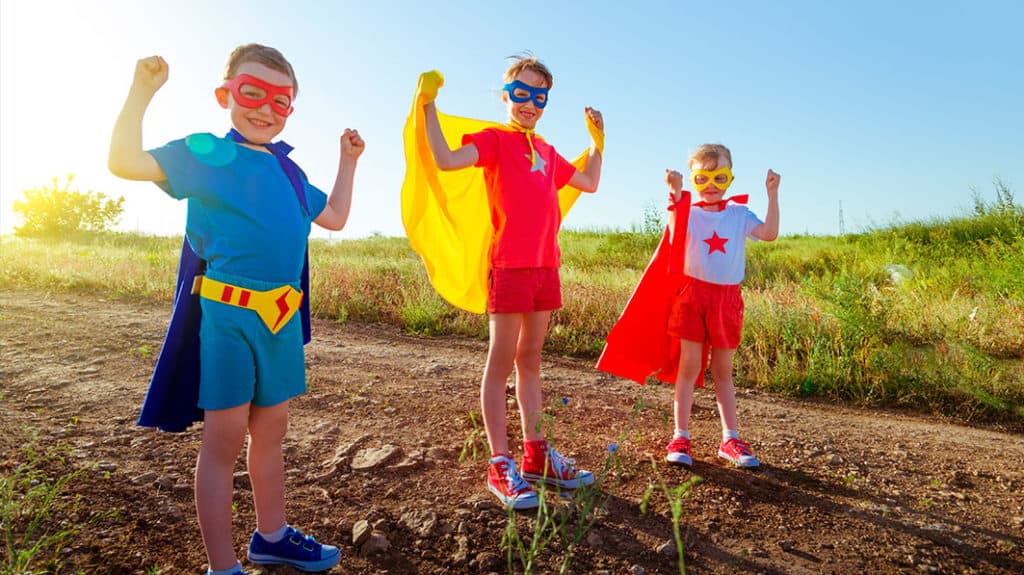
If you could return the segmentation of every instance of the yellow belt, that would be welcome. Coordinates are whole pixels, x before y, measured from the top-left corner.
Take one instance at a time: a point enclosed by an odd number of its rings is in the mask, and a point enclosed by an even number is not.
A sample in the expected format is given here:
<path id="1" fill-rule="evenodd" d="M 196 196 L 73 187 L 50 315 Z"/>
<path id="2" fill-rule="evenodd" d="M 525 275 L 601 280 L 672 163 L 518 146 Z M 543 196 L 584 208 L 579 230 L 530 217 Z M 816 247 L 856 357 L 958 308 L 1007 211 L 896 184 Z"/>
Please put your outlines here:
<path id="1" fill-rule="evenodd" d="M 194 278 L 192 293 L 210 300 L 255 311 L 274 335 L 284 327 L 299 308 L 304 294 L 288 285 L 266 291 L 258 291 L 244 288 L 221 282 L 201 275 Z"/>

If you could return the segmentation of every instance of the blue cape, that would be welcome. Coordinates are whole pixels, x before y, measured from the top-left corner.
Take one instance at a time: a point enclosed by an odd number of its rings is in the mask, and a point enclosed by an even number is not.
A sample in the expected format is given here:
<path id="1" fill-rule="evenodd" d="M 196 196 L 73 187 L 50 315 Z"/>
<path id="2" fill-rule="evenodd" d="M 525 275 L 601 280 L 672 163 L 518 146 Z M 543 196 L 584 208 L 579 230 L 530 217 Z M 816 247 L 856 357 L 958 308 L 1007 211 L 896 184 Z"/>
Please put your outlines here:
<path id="1" fill-rule="evenodd" d="M 198 294 L 191 294 L 193 278 L 205 272 L 206 264 L 192 249 L 186 237 L 183 241 L 181 257 L 178 268 L 172 316 L 137 424 L 141 426 L 154 427 L 170 432 L 183 432 L 195 422 L 203 420 L 203 410 L 198 407 L 200 364 L 199 331 L 201 313 Z M 279 161 L 307 215 L 309 211 L 300 169 L 287 155 L 293 148 L 284 141 L 264 145 Z M 300 281 L 304 296 L 300 308 L 304 345 L 311 340 L 310 324 L 309 262 L 308 248 Z M 226 136 L 237 142 L 248 142 L 233 128 Z"/>

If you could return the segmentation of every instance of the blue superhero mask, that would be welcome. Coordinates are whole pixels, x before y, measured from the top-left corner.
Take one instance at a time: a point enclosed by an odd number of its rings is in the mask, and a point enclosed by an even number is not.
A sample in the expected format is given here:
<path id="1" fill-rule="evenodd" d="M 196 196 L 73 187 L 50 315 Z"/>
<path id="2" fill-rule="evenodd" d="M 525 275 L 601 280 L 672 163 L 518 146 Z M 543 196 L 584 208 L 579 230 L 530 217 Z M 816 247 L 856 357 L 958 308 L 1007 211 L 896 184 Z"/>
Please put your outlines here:
<path id="1" fill-rule="evenodd" d="M 513 102 L 520 103 L 524 103 L 532 100 L 537 109 L 542 109 L 547 105 L 549 88 L 538 88 L 532 87 L 518 80 L 506 84 L 502 89 L 508 93 L 510 98 Z"/>

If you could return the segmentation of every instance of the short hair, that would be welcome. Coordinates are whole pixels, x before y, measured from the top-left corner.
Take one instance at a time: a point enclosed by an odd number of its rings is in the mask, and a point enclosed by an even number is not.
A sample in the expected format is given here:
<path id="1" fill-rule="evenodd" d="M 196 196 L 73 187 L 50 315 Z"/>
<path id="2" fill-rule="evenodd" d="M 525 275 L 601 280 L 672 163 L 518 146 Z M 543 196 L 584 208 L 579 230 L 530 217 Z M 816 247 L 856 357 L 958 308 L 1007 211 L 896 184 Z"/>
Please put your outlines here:
<path id="1" fill-rule="evenodd" d="M 235 77 L 239 68 L 243 63 L 252 62 L 264 65 L 269 68 L 287 75 L 291 78 L 294 92 L 298 94 L 298 83 L 292 66 L 279 50 L 274 48 L 254 43 L 237 46 L 229 56 L 225 69 L 224 79 L 229 80 Z"/>
<path id="2" fill-rule="evenodd" d="M 688 166 L 692 169 L 695 164 L 700 164 L 715 163 L 713 169 L 718 169 L 720 160 L 723 158 L 728 162 L 731 168 L 733 164 L 730 150 L 726 146 L 719 144 L 701 144 L 690 157 L 688 161 Z"/>
<path id="3" fill-rule="evenodd" d="M 544 79 L 546 83 L 546 87 L 550 89 L 553 85 L 553 76 L 547 67 L 529 52 L 523 53 L 507 57 L 507 59 L 514 61 L 505 72 L 504 77 L 505 83 L 512 83 L 520 73 L 525 70 L 531 70 L 541 75 Z"/>

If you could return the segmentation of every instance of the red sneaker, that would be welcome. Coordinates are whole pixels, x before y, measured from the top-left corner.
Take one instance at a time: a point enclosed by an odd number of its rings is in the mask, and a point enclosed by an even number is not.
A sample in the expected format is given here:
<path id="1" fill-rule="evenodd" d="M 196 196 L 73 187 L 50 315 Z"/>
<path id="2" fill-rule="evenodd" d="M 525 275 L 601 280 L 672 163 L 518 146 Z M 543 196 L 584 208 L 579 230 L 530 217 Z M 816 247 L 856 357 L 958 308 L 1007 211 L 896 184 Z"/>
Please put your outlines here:
<path id="1" fill-rule="evenodd" d="M 518 509 L 536 508 L 539 504 L 536 493 L 529 484 L 521 477 L 516 468 L 514 460 L 506 455 L 496 455 L 489 460 L 488 479 L 488 489 L 497 496 L 507 508 Z"/>
<path id="2" fill-rule="evenodd" d="M 729 461 L 738 467 L 749 468 L 759 467 L 759 462 L 752 454 L 749 443 L 740 440 L 736 438 L 729 438 L 721 443 L 718 452 L 719 456 Z"/>
<path id="3" fill-rule="evenodd" d="M 666 456 L 666 461 L 673 464 L 688 466 L 692 466 L 691 447 L 691 442 L 689 438 L 681 437 L 675 437 L 666 447 L 668 452 Z"/>
<path id="4" fill-rule="evenodd" d="M 543 481 L 567 489 L 573 489 L 593 483 L 595 478 L 591 472 L 576 468 L 574 460 L 565 457 L 549 446 L 545 440 L 524 442 L 523 477 L 530 481 Z"/>

